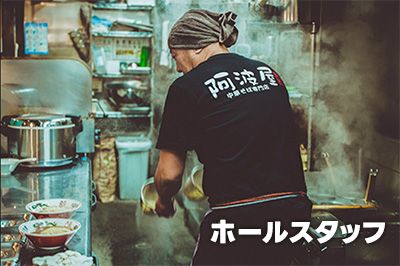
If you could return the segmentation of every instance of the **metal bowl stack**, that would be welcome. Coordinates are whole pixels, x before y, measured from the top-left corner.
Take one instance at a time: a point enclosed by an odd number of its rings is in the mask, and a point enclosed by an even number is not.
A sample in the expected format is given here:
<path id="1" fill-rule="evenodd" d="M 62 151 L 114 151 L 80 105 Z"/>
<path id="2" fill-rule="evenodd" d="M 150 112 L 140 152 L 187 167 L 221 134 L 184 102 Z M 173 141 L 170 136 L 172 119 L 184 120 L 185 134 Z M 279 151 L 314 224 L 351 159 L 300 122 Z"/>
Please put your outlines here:
<path id="1" fill-rule="evenodd" d="M 131 80 L 127 81 L 115 81 L 109 82 L 104 85 L 107 91 L 108 96 L 111 102 L 118 107 L 126 105 L 139 106 L 143 103 L 143 99 L 138 96 L 142 87 L 142 82 L 137 80 Z"/>

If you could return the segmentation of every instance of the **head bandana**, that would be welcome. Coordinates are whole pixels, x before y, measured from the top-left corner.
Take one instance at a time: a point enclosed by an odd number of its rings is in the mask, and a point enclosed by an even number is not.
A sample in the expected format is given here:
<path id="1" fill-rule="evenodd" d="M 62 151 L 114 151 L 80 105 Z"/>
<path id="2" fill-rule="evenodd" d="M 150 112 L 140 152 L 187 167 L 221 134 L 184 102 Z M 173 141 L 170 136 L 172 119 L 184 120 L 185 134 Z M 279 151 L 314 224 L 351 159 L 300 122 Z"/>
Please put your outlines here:
<path id="1" fill-rule="evenodd" d="M 220 14 L 205 10 L 198 9 L 196 10 L 190 10 L 187 12 L 175 23 L 170 32 L 168 40 L 169 49 L 196 49 L 203 48 L 213 43 L 219 42 L 229 47 L 236 43 L 238 35 L 238 29 L 234 26 L 237 15 L 232 12 L 228 12 Z"/>

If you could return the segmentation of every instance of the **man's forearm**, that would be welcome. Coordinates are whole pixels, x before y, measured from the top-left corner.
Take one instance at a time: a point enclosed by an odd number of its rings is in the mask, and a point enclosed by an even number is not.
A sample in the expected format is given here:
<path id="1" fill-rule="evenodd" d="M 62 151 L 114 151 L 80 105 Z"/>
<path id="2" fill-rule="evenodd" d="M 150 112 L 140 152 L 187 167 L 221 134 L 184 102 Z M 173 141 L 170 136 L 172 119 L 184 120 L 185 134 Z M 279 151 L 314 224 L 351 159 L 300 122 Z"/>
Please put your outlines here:
<path id="1" fill-rule="evenodd" d="M 159 161 L 155 175 L 155 185 L 161 201 L 167 202 L 171 200 L 178 192 L 180 188 L 182 180 L 182 176 L 184 171 L 185 161 L 185 154 L 178 153 L 173 151 L 165 150 L 160 150 L 160 157 Z"/>
<path id="2" fill-rule="evenodd" d="M 178 192 L 181 186 L 181 178 L 174 179 L 164 178 L 161 176 L 156 176 L 155 181 L 156 188 L 160 198 L 163 201 L 168 201 L 172 199 Z"/>

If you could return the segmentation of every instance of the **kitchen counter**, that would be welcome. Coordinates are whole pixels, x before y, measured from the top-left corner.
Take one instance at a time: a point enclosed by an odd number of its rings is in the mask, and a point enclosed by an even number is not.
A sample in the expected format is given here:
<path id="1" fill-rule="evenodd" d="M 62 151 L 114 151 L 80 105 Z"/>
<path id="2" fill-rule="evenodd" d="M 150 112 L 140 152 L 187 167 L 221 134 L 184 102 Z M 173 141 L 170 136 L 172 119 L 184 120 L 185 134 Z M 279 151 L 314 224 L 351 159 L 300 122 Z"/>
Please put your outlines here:
<path id="1" fill-rule="evenodd" d="M 1 217 L 26 213 L 24 208 L 26 204 L 34 200 L 56 198 L 69 198 L 81 201 L 82 205 L 76 212 L 72 219 L 79 221 L 81 225 L 80 229 L 67 246 L 68 249 L 76 251 L 87 256 L 92 256 L 91 233 L 91 211 L 92 193 L 91 170 L 90 160 L 86 158 L 81 158 L 70 165 L 46 170 L 32 169 L 19 167 L 14 174 L 6 176 L 1 176 Z M 29 264 L 33 256 L 40 256 L 45 255 L 29 245 L 21 250 L 21 258 L 20 260 L 22 265 Z"/>

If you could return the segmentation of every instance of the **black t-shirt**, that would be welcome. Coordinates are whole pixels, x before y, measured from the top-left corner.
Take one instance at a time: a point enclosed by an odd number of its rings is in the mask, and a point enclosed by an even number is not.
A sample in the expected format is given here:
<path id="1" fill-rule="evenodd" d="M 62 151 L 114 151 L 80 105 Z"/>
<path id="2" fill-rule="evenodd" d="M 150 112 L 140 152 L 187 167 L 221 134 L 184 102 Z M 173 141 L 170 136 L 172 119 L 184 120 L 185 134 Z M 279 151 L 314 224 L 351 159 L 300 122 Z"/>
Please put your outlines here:
<path id="1" fill-rule="evenodd" d="M 246 58 L 232 53 L 213 56 L 173 82 L 169 89 L 165 105 L 158 141 L 157 148 L 184 152 L 190 150 L 195 150 L 199 159 L 204 165 L 203 189 L 212 204 L 219 203 L 279 192 L 306 191 L 299 149 L 298 136 L 286 88 L 277 73 L 264 63 Z"/>

